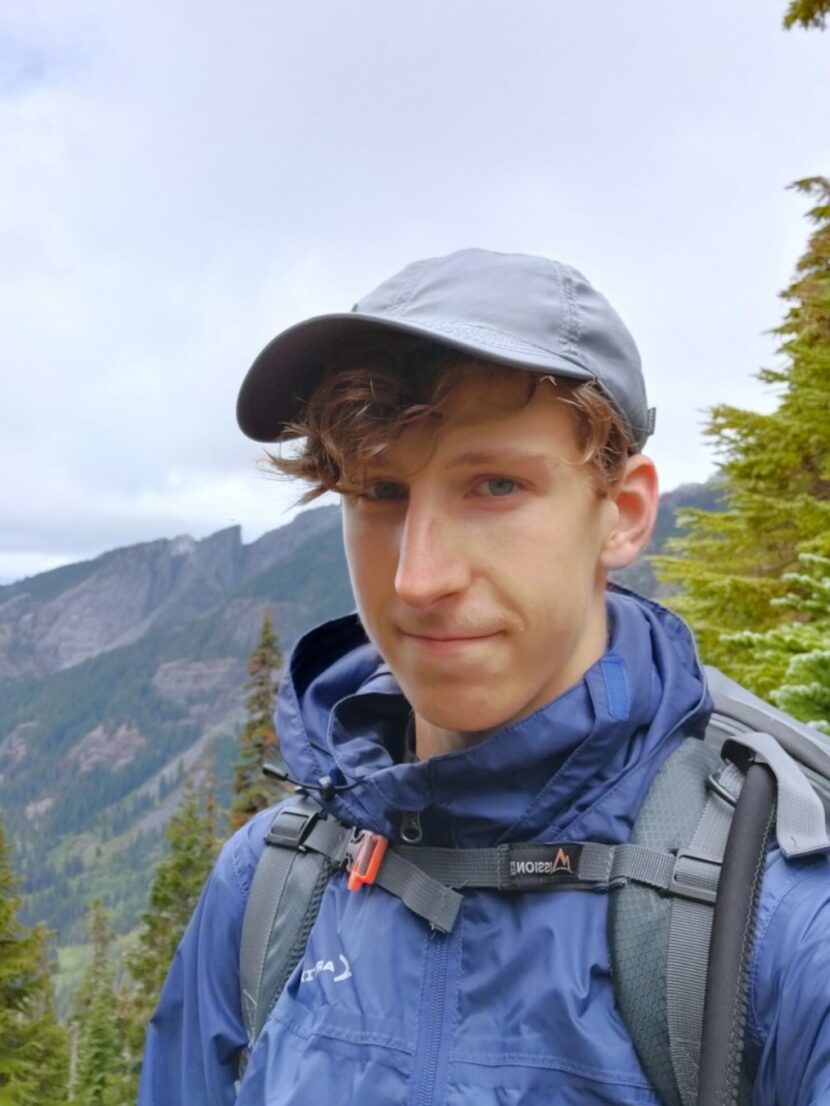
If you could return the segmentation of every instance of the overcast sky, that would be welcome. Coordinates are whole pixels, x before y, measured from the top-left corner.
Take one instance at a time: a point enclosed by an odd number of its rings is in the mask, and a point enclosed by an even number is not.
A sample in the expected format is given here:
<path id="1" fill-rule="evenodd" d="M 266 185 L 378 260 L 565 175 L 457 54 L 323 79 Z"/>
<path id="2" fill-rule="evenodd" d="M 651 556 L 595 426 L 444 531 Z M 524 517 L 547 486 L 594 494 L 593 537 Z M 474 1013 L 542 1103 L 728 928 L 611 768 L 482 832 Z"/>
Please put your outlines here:
<path id="1" fill-rule="evenodd" d="M 684 5 L 642 0 L 269 0 L 259 3 L 5 0 L 0 24 L 0 582 L 123 545 L 186 532 L 199 537 L 239 521 L 246 541 L 287 520 L 293 491 L 257 473 L 258 447 L 241 436 L 233 419 L 236 390 L 253 355 L 280 329 L 314 313 L 342 309 L 410 260 L 472 245 L 550 255 L 579 267 L 615 304 L 639 342 L 659 423 L 652 447 L 666 489 L 710 476 L 715 462 L 701 435 L 702 410 L 721 401 L 768 409 L 772 403 L 752 374 L 776 360 L 772 329 L 785 309 L 776 294 L 788 283 L 807 236 L 804 199 L 785 188 L 795 178 L 830 171 L 830 33 L 780 30 L 784 0 L 706 0 Z"/>

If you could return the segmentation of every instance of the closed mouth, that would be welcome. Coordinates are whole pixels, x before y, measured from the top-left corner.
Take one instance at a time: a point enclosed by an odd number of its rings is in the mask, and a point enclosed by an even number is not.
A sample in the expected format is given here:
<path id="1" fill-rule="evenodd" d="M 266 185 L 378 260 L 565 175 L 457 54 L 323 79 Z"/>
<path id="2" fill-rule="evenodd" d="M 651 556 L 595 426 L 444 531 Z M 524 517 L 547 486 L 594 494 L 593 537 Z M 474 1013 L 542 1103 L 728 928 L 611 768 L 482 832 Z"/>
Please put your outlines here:
<path id="1" fill-rule="evenodd" d="M 484 640 L 497 635 L 498 631 L 472 635 L 468 634 L 458 635 L 441 635 L 421 634 L 405 631 L 403 631 L 404 635 L 418 640 L 435 642 L 437 643 L 460 642 L 468 641 L 471 642 Z"/>

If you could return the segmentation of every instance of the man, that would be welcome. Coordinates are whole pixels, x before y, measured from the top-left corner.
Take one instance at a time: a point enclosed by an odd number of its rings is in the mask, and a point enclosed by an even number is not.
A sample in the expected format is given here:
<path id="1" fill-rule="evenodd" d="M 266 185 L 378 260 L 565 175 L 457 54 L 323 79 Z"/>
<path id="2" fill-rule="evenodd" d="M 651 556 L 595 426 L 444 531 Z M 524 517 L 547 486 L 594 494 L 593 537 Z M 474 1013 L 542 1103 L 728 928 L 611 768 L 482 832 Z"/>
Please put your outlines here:
<path id="1" fill-rule="evenodd" d="M 691 635 L 681 620 L 656 604 L 607 585 L 607 573 L 630 564 L 651 537 L 658 497 L 654 464 L 640 452 L 652 427 L 636 347 L 612 307 L 574 269 L 539 258 L 468 250 L 410 266 L 344 314 L 311 319 L 276 338 L 253 364 L 239 396 L 239 424 L 256 441 L 304 439 L 299 454 L 273 457 L 276 467 L 311 484 L 306 500 L 330 488 L 342 494 L 345 549 L 359 613 L 314 629 L 296 646 L 281 688 L 277 727 L 293 778 L 324 793 L 324 807 L 345 822 L 389 839 L 464 850 L 517 842 L 578 841 L 625 842 L 654 775 L 683 738 L 702 734 L 711 706 Z M 239 1056 L 248 1043 L 239 1006 L 239 947 L 245 902 L 273 811 L 258 816 L 225 846 L 175 960 L 149 1033 L 140 1100 L 143 1106 L 291 1104 L 631 1104 L 657 1103 L 615 999 L 606 935 L 609 892 L 515 893 L 467 888 L 456 923 L 443 933 L 381 886 L 351 891 L 342 875 L 331 877 L 300 963 L 269 1016 L 237 1085 Z M 830 883 L 826 858 L 790 865 L 773 849 L 761 901 L 747 1025 L 755 1104 L 810 1106 L 830 1102 Z"/>

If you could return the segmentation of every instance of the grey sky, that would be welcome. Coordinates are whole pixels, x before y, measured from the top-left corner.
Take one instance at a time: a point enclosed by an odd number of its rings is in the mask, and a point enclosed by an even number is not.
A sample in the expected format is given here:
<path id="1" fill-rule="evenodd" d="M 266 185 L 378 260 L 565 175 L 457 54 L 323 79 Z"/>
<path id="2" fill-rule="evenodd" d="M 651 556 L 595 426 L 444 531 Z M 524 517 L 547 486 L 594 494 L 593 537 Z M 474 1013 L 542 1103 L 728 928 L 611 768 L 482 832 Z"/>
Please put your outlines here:
<path id="1" fill-rule="evenodd" d="M 0 15 L 0 374 L 0 581 L 120 545 L 185 532 L 199 536 L 240 521 L 247 541 L 285 520 L 293 492 L 256 472 L 257 447 L 240 436 L 232 416 L 236 390 L 249 361 L 277 330 L 313 313 L 348 308 L 358 296 L 411 260 L 470 245 L 548 254 L 578 266 L 614 303 L 638 339 L 659 420 L 652 448 L 667 488 L 709 475 L 713 462 L 700 434 L 701 409 L 720 401 L 770 408 L 752 373 L 775 360 L 770 330 L 783 314 L 777 293 L 789 280 L 807 234 L 803 199 L 784 189 L 793 178 L 830 171 L 830 35 L 780 30 L 784 0 L 738 0 L 679 5 L 640 0 L 494 3 L 481 0 L 184 4 L 11 0 Z"/>

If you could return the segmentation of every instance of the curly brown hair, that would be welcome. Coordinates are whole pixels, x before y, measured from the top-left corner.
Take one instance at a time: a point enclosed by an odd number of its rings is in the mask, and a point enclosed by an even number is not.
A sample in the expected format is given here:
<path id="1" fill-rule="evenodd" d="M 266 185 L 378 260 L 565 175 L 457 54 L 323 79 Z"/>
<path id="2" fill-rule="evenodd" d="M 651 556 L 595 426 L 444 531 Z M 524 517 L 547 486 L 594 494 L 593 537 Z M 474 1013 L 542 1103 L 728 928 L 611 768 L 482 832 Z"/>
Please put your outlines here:
<path id="1" fill-rule="evenodd" d="M 519 376 L 526 385 L 516 407 L 527 405 L 544 379 L 557 385 L 557 396 L 573 411 L 580 462 L 590 466 L 599 496 L 604 496 L 619 477 L 627 457 L 636 451 L 620 415 L 593 381 L 581 382 L 473 359 L 464 352 L 421 340 L 384 337 L 377 343 L 354 347 L 327 362 L 322 377 L 304 405 L 300 418 L 290 425 L 285 437 L 305 439 L 294 456 L 267 452 L 267 464 L 282 475 L 297 478 L 311 485 L 297 502 L 306 504 L 328 491 L 346 493 L 359 489 L 361 471 L 385 452 L 409 427 L 430 422 L 440 426 L 445 404 L 456 387 L 471 376 L 485 374 L 488 379 Z"/>

